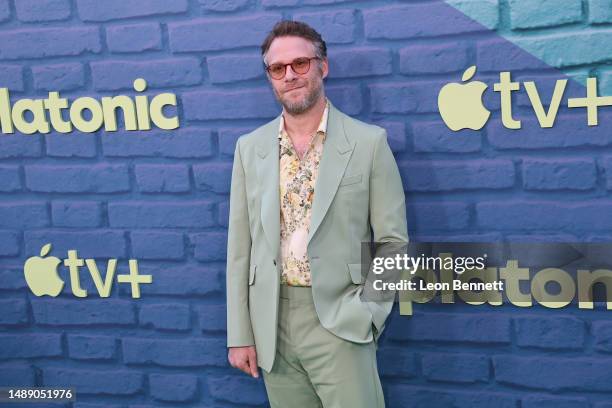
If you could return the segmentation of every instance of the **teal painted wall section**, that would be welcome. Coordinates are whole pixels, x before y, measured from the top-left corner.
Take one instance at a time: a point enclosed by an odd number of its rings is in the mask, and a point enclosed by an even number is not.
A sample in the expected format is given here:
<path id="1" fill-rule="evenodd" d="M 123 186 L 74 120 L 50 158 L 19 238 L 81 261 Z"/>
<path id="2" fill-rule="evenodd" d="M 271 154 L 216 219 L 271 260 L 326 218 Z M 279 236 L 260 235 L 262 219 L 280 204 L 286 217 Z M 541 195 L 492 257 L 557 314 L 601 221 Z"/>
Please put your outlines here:
<path id="1" fill-rule="evenodd" d="M 612 58 L 612 0 L 446 0 L 447 4 L 451 5 L 479 23 L 495 31 L 501 36 L 515 44 L 552 67 L 558 68 L 571 77 L 585 85 L 587 76 L 595 76 L 599 78 L 599 89 L 601 93 L 612 94 L 612 71 L 605 62 Z"/>

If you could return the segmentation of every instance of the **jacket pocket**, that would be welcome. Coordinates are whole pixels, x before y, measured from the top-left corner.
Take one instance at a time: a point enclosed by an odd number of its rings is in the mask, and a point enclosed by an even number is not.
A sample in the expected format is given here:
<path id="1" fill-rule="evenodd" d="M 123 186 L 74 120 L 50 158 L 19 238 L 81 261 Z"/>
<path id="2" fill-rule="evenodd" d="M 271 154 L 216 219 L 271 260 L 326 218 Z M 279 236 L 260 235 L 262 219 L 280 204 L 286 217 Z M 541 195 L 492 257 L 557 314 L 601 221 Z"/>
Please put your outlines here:
<path id="1" fill-rule="evenodd" d="M 357 174 L 355 175 L 347 176 L 342 179 L 339 185 L 340 186 L 344 186 L 353 184 L 361 182 L 362 178 L 362 174 Z"/>
<path id="2" fill-rule="evenodd" d="M 249 285 L 253 285 L 255 281 L 255 276 L 257 267 L 256 265 L 252 265 L 250 266 L 249 275 L 249 279 L 248 283 Z"/>
<path id="3" fill-rule="evenodd" d="M 361 268 L 361 264 L 357 263 L 358 264 L 347 264 L 348 268 L 349 274 L 353 283 L 357 284 L 361 284 L 362 282 Z"/>

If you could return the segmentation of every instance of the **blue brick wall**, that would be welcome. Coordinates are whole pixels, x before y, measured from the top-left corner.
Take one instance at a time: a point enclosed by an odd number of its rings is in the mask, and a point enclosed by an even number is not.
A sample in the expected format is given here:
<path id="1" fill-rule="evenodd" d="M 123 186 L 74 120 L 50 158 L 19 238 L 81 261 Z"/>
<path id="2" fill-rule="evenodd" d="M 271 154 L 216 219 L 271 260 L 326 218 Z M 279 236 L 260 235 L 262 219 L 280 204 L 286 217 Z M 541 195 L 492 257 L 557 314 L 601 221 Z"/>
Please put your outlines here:
<path id="1" fill-rule="evenodd" d="M 301 19 L 321 30 L 329 45 L 331 71 L 326 86 L 329 98 L 347 114 L 385 126 L 404 181 L 411 239 L 472 241 L 531 240 L 595 241 L 612 239 L 612 154 L 611 115 L 602 108 L 599 127 L 587 127 L 585 111 L 562 108 L 554 129 L 539 129 L 524 90 L 516 96 L 514 111 L 524 128 L 514 132 L 501 126 L 498 98 L 489 88 L 484 99 L 493 116 L 483 131 L 449 132 L 437 112 L 437 92 L 443 84 L 458 81 L 467 65 L 478 65 L 477 78 L 491 85 L 502 70 L 510 70 L 518 81 L 536 80 L 543 101 L 550 100 L 556 79 L 598 77 L 601 92 L 612 93 L 612 71 L 607 64 L 612 55 L 612 2 L 608 0 L 422 0 L 417 2 L 345 0 L 0 0 L 0 87 L 9 87 L 13 99 L 45 97 L 48 91 L 59 91 L 68 98 L 133 93 L 132 82 L 138 75 L 147 79 L 150 95 L 169 91 L 178 94 L 181 129 L 171 131 L 30 135 L 0 135 L 0 385 L 77 387 L 76 408 L 177 406 L 230 408 L 268 406 L 263 384 L 230 368 L 226 361 L 224 264 L 232 156 L 237 137 L 274 118 L 280 111 L 262 73 L 258 45 L 278 18 Z M 394 309 L 377 355 L 388 407 L 421 407 L 604 408 L 612 406 L 612 325 L 606 310 L 559 309 L 422 304 L 409 319 Z M 95 258 L 104 273 L 105 258 L 118 258 L 118 273 L 128 272 L 127 258 L 138 258 L 141 273 L 154 275 L 154 284 L 142 286 L 142 299 L 133 300 L 126 285 L 115 286 L 109 298 L 75 299 L 66 288 L 56 299 L 34 297 L 26 287 L 21 266 L 47 242 L 53 243 L 52 255 L 65 258 L 67 249 L 77 249 L 81 258 Z M 566 95 L 584 95 L 581 83 L 571 81 Z M 96 287 L 83 273 L 83 287 L 93 294 Z M 59 273 L 66 281 L 69 272 L 62 266 Z"/>

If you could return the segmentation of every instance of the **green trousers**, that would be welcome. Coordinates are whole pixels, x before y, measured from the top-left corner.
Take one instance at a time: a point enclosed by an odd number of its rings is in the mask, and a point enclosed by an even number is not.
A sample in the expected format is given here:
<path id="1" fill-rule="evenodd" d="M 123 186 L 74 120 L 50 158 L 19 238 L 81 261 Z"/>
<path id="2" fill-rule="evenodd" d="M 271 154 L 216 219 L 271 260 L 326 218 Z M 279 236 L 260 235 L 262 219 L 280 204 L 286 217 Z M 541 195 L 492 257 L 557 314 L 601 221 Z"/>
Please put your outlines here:
<path id="1" fill-rule="evenodd" d="M 281 285 L 279 305 L 278 339 L 275 359 L 271 371 L 262 370 L 266 389 L 271 408 L 385 408 L 384 398 L 377 368 L 376 355 L 377 346 L 374 341 L 364 344 L 347 341 L 331 333 L 320 324 L 315 308 L 310 287 L 296 287 Z"/>

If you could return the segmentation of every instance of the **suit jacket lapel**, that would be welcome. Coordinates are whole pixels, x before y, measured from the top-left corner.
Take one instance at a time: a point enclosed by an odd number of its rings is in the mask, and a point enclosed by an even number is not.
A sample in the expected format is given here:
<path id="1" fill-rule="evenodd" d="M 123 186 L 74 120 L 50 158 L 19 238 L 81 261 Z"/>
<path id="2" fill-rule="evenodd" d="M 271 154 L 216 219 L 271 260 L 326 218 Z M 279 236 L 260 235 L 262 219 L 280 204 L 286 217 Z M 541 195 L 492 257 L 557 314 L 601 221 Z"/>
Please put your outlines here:
<path id="1" fill-rule="evenodd" d="M 262 141 L 257 148 L 257 177 L 261 191 L 261 221 L 265 236 L 271 248 L 276 254 L 280 248 L 280 199 L 279 176 L 279 149 L 277 136 L 280 123 L 280 114 L 276 119 L 272 121 L 262 129 Z"/>
<path id="2" fill-rule="evenodd" d="M 343 175 L 355 145 L 350 143 L 346 136 L 343 125 L 341 114 L 330 102 L 330 107 L 328 116 L 327 133 L 319 166 L 319 170 L 315 187 L 314 197 L 308 239 L 308 243 L 312 239 L 325 216 L 331 204 Z"/>

